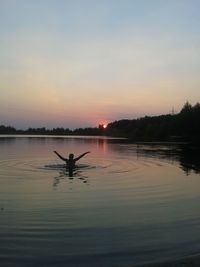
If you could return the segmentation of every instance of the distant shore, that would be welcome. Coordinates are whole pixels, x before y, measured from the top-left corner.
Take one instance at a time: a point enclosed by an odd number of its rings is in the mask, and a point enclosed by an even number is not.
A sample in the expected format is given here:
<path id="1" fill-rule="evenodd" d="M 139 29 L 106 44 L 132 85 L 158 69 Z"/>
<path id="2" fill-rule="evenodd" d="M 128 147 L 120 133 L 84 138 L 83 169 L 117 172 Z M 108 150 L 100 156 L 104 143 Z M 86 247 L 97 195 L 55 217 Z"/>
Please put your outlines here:
<path id="1" fill-rule="evenodd" d="M 16 129 L 12 126 L 0 125 L 0 134 L 15 134 L 38 135 L 62 135 L 66 136 L 73 135 L 99 136 L 122 137 L 126 138 L 133 142 L 155 142 L 159 141 L 170 142 L 182 142 L 199 143 L 200 129 L 200 103 L 197 102 L 193 107 L 189 102 L 186 102 L 180 112 L 176 114 L 175 113 L 155 116 L 145 116 L 140 118 L 134 119 L 122 119 L 111 122 L 107 124 L 101 124 L 97 127 L 91 127 L 72 129 L 61 127 L 51 129 L 47 129 L 46 127 L 33 128 L 29 128 L 25 130 Z"/>
<path id="2" fill-rule="evenodd" d="M 199 267 L 200 265 L 200 254 L 197 254 L 186 257 L 180 258 L 181 259 L 172 260 L 161 262 L 141 264 L 139 264 L 131 266 L 132 267 Z"/>

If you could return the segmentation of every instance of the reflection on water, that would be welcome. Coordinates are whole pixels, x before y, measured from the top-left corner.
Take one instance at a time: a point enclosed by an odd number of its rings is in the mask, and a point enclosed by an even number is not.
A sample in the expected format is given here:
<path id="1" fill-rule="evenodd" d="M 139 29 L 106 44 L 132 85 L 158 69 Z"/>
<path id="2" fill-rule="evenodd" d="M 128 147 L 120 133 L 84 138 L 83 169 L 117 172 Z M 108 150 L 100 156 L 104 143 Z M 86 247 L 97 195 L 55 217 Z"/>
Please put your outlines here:
<path id="1" fill-rule="evenodd" d="M 88 179 L 87 181 L 88 176 L 84 175 L 84 171 L 86 170 L 90 170 L 91 169 L 96 168 L 96 166 L 91 166 L 87 164 L 77 164 L 75 168 L 71 171 L 68 170 L 68 168 L 66 168 L 66 164 L 53 164 L 49 165 L 45 165 L 42 169 L 47 170 L 57 170 L 59 174 L 59 175 L 54 178 L 54 182 L 52 186 L 57 187 L 64 178 L 67 178 L 71 180 L 75 179 L 79 179 L 80 180 L 84 183 L 88 183 Z"/>
<path id="2" fill-rule="evenodd" d="M 59 172 L 59 176 L 55 177 L 53 183 L 53 187 L 57 188 L 59 184 L 60 185 L 62 181 L 63 180 L 67 178 L 72 181 L 75 179 L 77 179 L 86 184 L 87 183 L 88 185 L 88 180 L 87 178 L 89 177 L 82 175 L 80 175 L 76 170 L 72 172 L 74 173 L 73 174 L 69 174 L 69 173 L 65 171 Z"/>
<path id="3" fill-rule="evenodd" d="M 108 267 L 125 266 L 131 266 L 135 264 L 176 258 L 199 252 L 200 248 L 200 215 L 199 211 L 200 193 L 200 165 L 199 150 L 195 147 L 191 147 L 181 144 L 131 144 L 124 140 L 100 138 L 28 137 L 7 138 L 5 135 L 0 141 L 0 265 L 12 267 L 39 266 L 98 266 Z M 67 172 L 63 163 L 54 155 L 53 150 L 58 150 L 63 156 L 72 153 L 78 155 L 90 149 L 91 154 L 81 159 L 72 175 Z"/>
<path id="4" fill-rule="evenodd" d="M 76 179 L 78 179 L 84 183 L 88 183 L 87 176 L 84 175 L 84 169 L 88 168 L 86 169 L 92 168 L 88 165 L 84 164 L 80 164 L 73 170 L 71 172 L 67 169 L 65 164 L 57 164 L 55 165 L 47 165 L 46 164 L 45 169 L 53 170 L 57 170 L 59 171 L 59 175 L 54 178 L 53 186 L 56 187 L 60 184 L 63 179 L 67 178 L 71 180 Z"/>
<path id="5" fill-rule="evenodd" d="M 181 167 L 188 175 L 193 171 L 198 174 L 199 172 L 200 174 L 200 150 L 194 149 L 192 149 L 185 147 L 182 151 L 179 156 L 180 165 Z"/>
<path id="6" fill-rule="evenodd" d="M 158 158 L 167 159 L 172 162 L 178 162 L 180 165 L 180 167 L 188 176 L 191 172 L 200 173 L 200 148 L 191 145 L 181 144 L 170 144 L 164 145 L 152 144 L 150 145 L 137 145 L 137 151 L 138 155 L 143 155 L 150 156 Z"/>

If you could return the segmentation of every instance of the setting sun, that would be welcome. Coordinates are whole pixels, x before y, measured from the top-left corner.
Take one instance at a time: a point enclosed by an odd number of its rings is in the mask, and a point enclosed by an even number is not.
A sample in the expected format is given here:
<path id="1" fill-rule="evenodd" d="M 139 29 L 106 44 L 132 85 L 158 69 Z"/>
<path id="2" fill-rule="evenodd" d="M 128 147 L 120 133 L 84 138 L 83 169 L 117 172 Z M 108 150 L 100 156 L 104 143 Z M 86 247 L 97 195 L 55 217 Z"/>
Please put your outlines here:
<path id="1" fill-rule="evenodd" d="M 99 126 L 100 129 L 106 129 L 107 128 L 107 124 L 105 123 L 100 123 Z"/>

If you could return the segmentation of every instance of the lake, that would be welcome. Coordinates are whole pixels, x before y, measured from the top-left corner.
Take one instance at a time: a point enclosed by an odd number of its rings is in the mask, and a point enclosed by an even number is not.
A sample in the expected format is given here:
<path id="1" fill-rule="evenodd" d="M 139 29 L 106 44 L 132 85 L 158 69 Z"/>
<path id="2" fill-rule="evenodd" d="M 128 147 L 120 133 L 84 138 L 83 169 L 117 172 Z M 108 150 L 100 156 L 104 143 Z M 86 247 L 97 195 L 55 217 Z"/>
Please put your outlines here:
<path id="1" fill-rule="evenodd" d="M 17 136 L 0 136 L 0 266 L 6 267 L 53 266 L 81 267 L 83 266 L 122 267 L 177 258 L 200 252 L 200 159 L 198 151 L 183 144 L 132 144 L 122 139 L 115 139 L 103 137 L 79 137 Z M 66 158 L 70 152 L 77 156 L 88 150 L 92 152 L 79 160 L 72 177 L 65 169 L 64 162 L 53 153 L 54 149 Z"/>

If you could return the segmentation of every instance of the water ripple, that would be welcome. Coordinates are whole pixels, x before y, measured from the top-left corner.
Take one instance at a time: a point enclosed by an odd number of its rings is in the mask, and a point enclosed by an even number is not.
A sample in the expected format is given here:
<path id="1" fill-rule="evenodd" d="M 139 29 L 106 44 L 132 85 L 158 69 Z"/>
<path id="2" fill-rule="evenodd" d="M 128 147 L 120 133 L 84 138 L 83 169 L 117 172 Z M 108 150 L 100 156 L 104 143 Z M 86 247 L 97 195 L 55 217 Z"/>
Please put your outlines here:
<path id="1" fill-rule="evenodd" d="M 16 267 L 35 266 L 102 266 L 106 267 L 129 266 L 151 260 L 184 255 L 200 249 L 200 218 L 198 204 L 200 200 L 200 180 L 197 174 L 186 176 L 173 160 L 164 158 L 154 157 L 142 154 L 137 155 L 132 145 L 120 146 L 111 146 L 111 153 L 99 154 L 86 158 L 78 164 L 73 177 L 69 176 L 63 164 L 48 155 L 39 157 L 34 156 L 14 158 L 10 156 L 6 159 L 0 159 L 0 259 L 2 266 Z"/>

